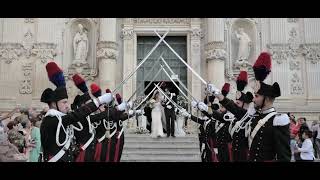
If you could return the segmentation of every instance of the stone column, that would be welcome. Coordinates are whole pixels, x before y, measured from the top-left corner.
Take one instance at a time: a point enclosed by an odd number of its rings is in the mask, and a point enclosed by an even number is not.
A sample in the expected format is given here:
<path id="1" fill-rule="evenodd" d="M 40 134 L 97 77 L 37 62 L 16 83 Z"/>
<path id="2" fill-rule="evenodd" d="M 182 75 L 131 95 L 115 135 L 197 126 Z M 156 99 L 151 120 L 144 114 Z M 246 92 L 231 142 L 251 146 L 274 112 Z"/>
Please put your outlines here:
<path id="1" fill-rule="evenodd" d="M 222 88 L 223 85 L 225 81 L 225 73 L 224 75 L 225 67 L 225 62 L 227 55 L 226 56 L 224 37 L 224 23 L 223 18 L 208 18 L 207 21 L 207 29 L 208 37 L 205 51 L 206 55 L 206 59 L 208 64 L 208 80 L 212 83 L 218 88 Z"/>
<path id="2" fill-rule="evenodd" d="M 133 24 L 133 19 L 131 18 L 125 18 L 124 21 L 123 27 L 121 33 L 121 37 L 123 40 L 123 79 L 124 79 L 133 71 L 136 66 L 135 47 L 136 47 L 134 35 Z M 123 86 L 118 92 L 122 92 L 122 96 L 124 100 L 128 100 L 128 99 L 132 94 L 134 90 L 135 86 L 136 74 L 134 74 Z M 128 120 L 123 122 L 123 126 L 126 127 L 125 131 L 127 132 L 125 133 L 134 133 L 136 129 L 136 118 L 134 117 Z"/>
<path id="3" fill-rule="evenodd" d="M 202 31 L 200 25 L 200 19 L 196 18 L 193 18 L 191 21 L 191 28 L 190 45 L 191 49 L 190 56 L 191 62 L 188 63 L 190 63 L 192 68 L 200 75 L 201 75 L 201 57 L 200 44 L 201 39 L 203 36 Z M 192 94 L 195 98 L 200 100 L 201 98 L 201 87 L 202 83 L 199 78 L 192 74 L 191 79 L 192 84 L 191 89 Z"/>
<path id="4" fill-rule="evenodd" d="M 201 51 L 200 47 L 201 43 L 201 40 L 203 36 L 201 28 L 201 22 L 199 18 L 193 18 L 191 19 L 190 44 L 190 56 L 188 64 L 192 67 L 194 71 L 196 71 L 201 77 Z M 201 93 L 203 92 L 201 86 L 202 88 L 202 83 L 198 77 L 193 74 L 189 69 L 188 72 L 188 77 L 191 77 L 191 86 L 188 86 L 188 89 L 191 90 L 192 96 L 201 101 Z M 187 123 L 187 131 L 191 133 L 196 133 L 198 128 L 197 129 L 198 125 L 192 121 L 190 119 Z M 192 113 L 195 114 L 195 111 Z"/>
<path id="5" fill-rule="evenodd" d="M 112 91 L 115 87 L 116 73 L 116 62 L 118 55 L 118 45 L 116 42 L 116 18 L 102 18 L 100 22 L 100 36 L 99 41 L 97 44 L 97 57 L 99 61 L 99 84 L 103 92 L 107 88 L 111 89 Z"/>
<path id="6" fill-rule="evenodd" d="M 132 22 L 130 19 L 126 19 L 126 22 L 123 27 L 121 36 L 123 40 L 123 79 L 125 79 L 133 70 L 135 66 L 134 47 L 135 47 L 134 40 L 134 32 Z M 124 99 L 128 99 L 132 94 L 133 93 L 133 89 L 134 77 L 132 77 L 123 85 L 122 90 Z"/>

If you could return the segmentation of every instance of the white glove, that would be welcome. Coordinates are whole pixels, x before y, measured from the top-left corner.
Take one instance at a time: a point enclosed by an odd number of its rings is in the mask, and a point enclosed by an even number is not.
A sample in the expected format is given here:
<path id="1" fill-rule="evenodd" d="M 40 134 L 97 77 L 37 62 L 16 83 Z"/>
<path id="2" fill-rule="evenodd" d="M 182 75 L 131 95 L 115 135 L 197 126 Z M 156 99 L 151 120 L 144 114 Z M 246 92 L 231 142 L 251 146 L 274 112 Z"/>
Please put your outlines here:
<path id="1" fill-rule="evenodd" d="M 129 115 L 133 115 L 134 113 L 134 111 L 133 110 L 129 110 L 128 113 Z"/>
<path id="2" fill-rule="evenodd" d="M 216 88 L 213 84 L 208 84 L 208 90 L 209 92 L 214 94 L 215 96 L 221 94 L 221 93 L 220 89 Z"/>
<path id="3" fill-rule="evenodd" d="M 207 112 L 208 111 L 208 107 L 205 103 L 201 102 L 198 104 L 198 108 L 200 111 L 204 111 Z"/>
<path id="4" fill-rule="evenodd" d="M 126 102 L 125 101 L 123 102 L 119 105 L 118 104 L 117 108 L 119 111 L 123 111 L 126 110 L 126 109 L 128 106 Z"/>
<path id="5" fill-rule="evenodd" d="M 195 108 L 196 108 L 198 103 L 196 101 L 192 101 L 191 104 L 192 107 Z"/>
<path id="6" fill-rule="evenodd" d="M 144 111 L 139 109 L 140 110 L 136 110 L 136 115 L 143 115 L 144 113 Z"/>
<path id="7" fill-rule="evenodd" d="M 102 104 L 106 104 L 110 103 L 113 99 L 113 97 L 111 93 L 108 93 L 104 94 L 98 97 L 99 102 L 100 100 L 100 106 Z"/>
<path id="8" fill-rule="evenodd" d="M 127 103 L 127 107 L 128 109 L 132 109 L 133 105 L 133 103 L 134 102 L 130 101 Z"/>
<path id="9" fill-rule="evenodd" d="M 165 106 L 169 109 L 171 109 L 173 107 L 170 105 Z"/>
<path id="10" fill-rule="evenodd" d="M 184 108 L 181 112 L 181 115 L 188 118 L 191 118 L 191 114 L 189 114 Z"/>

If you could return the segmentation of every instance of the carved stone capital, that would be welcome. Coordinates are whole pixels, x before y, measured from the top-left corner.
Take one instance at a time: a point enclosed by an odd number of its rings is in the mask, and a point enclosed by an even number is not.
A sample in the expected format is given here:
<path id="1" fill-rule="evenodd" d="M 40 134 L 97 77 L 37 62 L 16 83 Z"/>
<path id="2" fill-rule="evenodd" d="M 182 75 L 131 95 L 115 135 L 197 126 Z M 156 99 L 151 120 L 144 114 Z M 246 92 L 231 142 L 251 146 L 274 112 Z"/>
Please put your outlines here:
<path id="1" fill-rule="evenodd" d="M 99 41 L 97 45 L 98 49 L 97 50 L 97 58 L 100 59 L 112 59 L 116 60 L 118 57 L 118 44 L 116 42 L 106 41 Z"/>
<path id="2" fill-rule="evenodd" d="M 302 46 L 301 44 L 302 54 L 305 58 L 305 59 L 309 61 L 313 64 L 319 63 L 320 61 L 320 44 L 303 44 Z"/>
<path id="3" fill-rule="evenodd" d="M 225 49 L 225 43 L 223 42 L 208 42 L 205 46 L 205 50 L 220 49 Z"/>
<path id="4" fill-rule="evenodd" d="M 15 61 L 19 59 L 19 58 L 23 53 L 23 48 L 22 44 L 16 43 L 0 43 L 0 59 L 4 60 L 7 64 L 9 64 L 13 61 Z"/>
<path id="5" fill-rule="evenodd" d="M 33 49 L 31 51 L 31 55 L 36 57 L 40 59 L 42 63 L 46 63 L 49 59 L 54 59 L 54 58 L 57 54 L 57 45 L 53 43 L 37 43 L 33 45 Z"/>
<path id="6" fill-rule="evenodd" d="M 288 23 L 297 23 L 299 20 L 299 18 L 287 18 Z"/>
<path id="7" fill-rule="evenodd" d="M 35 22 L 35 18 L 24 18 L 24 22 L 27 23 L 34 23 Z"/>
<path id="8" fill-rule="evenodd" d="M 211 50 L 207 50 L 206 53 L 206 58 L 207 62 L 209 60 L 226 60 L 227 56 L 227 54 L 225 50 L 223 49 L 209 49 Z"/>
<path id="9" fill-rule="evenodd" d="M 191 39 L 200 39 L 204 37 L 204 34 L 203 34 L 201 29 L 199 28 L 194 28 L 192 29 L 191 30 Z"/>
<path id="10" fill-rule="evenodd" d="M 133 38 L 134 32 L 133 28 L 123 28 L 121 32 L 121 38 L 123 38 L 125 40 L 129 40 Z"/>

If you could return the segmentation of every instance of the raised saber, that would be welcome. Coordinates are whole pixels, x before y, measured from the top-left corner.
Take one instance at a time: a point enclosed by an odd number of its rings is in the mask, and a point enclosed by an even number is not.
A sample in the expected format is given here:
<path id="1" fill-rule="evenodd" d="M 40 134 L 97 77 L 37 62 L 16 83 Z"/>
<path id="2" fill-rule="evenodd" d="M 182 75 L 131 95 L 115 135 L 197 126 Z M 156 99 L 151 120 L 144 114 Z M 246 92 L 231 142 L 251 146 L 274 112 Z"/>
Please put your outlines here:
<path id="1" fill-rule="evenodd" d="M 180 84 L 181 84 L 184 89 L 189 93 L 187 94 L 190 94 L 193 99 L 193 100 L 197 101 L 196 98 L 193 97 L 192 94 L 188 89 L 181 81 L 178 77 L 177 79 L 179 83 Z M 172 74 L 175 74 L 173 71 L 164 59 L 162 56 L 161 59 Z"/>
<path id="2" fill-rule="evenodd" d="M 155 90 L 156 88 L 155 86 L 150 93 L 141 101 L 142 102 L 133 109 L 135 109 L 139 108 L 148 98 Z M 160 86 L 161 86 L 163 82 L 161 82 L 161 85 L 160 83 L 159 81 L 158 86 L 160 84 Z"/>
<path id="3" fill-rule="evenodd" d="M 183 96 L 191 102 L 193 101 L 189 99 L 185 94 L 174 81 L 163 67 L 161 64 L 162 69 L 168 77 L 176 87 L 183 95 Z"/>
<path id="4" fill-rule="evenodd" d="M 183 108 L 178 105 L 166 95 L 160 87 L 155 84 L 155 85 L 159 91 L 160 92 L 170 101 L 173 105 L 181 111 L 181 109 L 185 109 Z"/>
<path id="5" fill-rule="evenodd" d="M 152 67 L 151 69 L 146 76 L 147 77 L 149 77 L 156 65 L 160 64 L 159 63 L 160 57 Z M 137 88 L 136 89 L 133 93 L 129 98 L 128 101 L 130 101 L 137 92 L 142 86 L 140 86 Z M 144 90 L 151 85 L 148 85 L 151 84 L 158 75 L 158 74 L 157 72 L 156 74 L 147 86 Z M 146 79 L 145 76 L 144 79 Z M 159 71 L 160 71 L 159 69 L 158 73 Z"/>
<path id="6" fill-rule="evenodd" d="M 160 44 L 163 40 L 164 42 L 164 39 L 169 32 L 169 29 L 162 37 L 157 33 L 161 38 L 160 39 L 156 44 L 149 52 L 147 55 L 139 64 L 135 69 L 135 70 L 128 75 L 116 88 L 112 91 L 113 94 L 123 86 L 123 83 L 124 85 L 126 81 L 132 77 L 132 76 L 140 67 L 149 57 L 153 52 Z"/>
<path id="7" fill-rule="evenodd" d="M 162 69 L 163 68 L 159 69 L 155 76 L 153 78 L 149 83 L 144 89 L 143 92 L 152 84 L 155 79 L 160 73 Z M 129 101 L 129 100 L 128 99 L 128 101 Z"/>
<path id="8" fill-rule="evenodd" d="M 199 78 L 202 82 L 203 83 L 206 85 L 207 85 L 207 82 L 196 72 L 188 65 L 189 64 L 185 62 L 179 55 L 180 54 L 177 54 L 175 50 L 164 40 L 162 41 L 165 45 L 166 44 L 167 47 L 177 56 L 179 60 L 187 66 L 189 70 L 191 70 L 192 73 Z M 161 38 L 161 36 L 155 29 L 154 31 L 157 35 L 157 36 Z"/>

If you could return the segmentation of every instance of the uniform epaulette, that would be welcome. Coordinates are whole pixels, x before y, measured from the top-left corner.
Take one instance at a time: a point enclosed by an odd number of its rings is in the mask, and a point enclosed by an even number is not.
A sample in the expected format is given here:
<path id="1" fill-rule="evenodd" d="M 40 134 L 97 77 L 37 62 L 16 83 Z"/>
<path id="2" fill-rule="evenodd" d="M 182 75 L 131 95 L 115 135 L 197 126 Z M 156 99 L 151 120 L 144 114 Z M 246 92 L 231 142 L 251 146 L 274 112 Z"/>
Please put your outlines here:
<path id="1" fill-rule="evenodd" d="M 287 114 L 277 114 L 274 118 L 273 122 L 273 126 L 284 126 L 289 124 L 290 122 L 290 120 Z"/>

